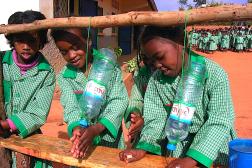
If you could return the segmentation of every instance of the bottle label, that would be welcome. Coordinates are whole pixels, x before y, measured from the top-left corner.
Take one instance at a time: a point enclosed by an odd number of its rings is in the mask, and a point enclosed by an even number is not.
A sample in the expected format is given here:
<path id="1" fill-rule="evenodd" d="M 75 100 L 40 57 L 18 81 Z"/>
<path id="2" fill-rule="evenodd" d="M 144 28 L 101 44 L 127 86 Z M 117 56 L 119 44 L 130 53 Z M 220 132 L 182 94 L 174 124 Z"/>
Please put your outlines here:
<path id="1" fill-rule="evenodd" d="M 105 95 L 106 88 L 102 85 L 99 84 L 92 80 L 90 80 L 89 82 L 88 80 L 86 87 L 85 94 L 92 96 L 94 96 L 99 99 L 103 99 L 104 93 Z"/>
<path id="2" fill-rule="evenodd" d="M 190 124 L 194 113 L 196 109 L 194 106 L 190 106 L 182 103 L 174 103 L 171 111 L 170 116 L 173 119 L 178 120 L 182 122 L 186 122 L 184 123 Z"/>

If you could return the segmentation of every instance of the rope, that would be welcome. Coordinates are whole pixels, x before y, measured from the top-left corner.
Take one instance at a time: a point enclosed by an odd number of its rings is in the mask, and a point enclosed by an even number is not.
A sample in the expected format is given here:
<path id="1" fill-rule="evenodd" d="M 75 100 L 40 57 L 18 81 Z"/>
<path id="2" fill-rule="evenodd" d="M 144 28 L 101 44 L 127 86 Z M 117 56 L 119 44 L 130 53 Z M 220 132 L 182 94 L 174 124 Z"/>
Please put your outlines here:
<path id="1" fill-rule="evenodd" d="M 188 15 L 189 11 L 187 9 L 185 12 L 185 16 L 184 31 L 184 37 L 183 44 L 182 59 L 182 64 L 181 77 L 182 89 L 182 93 L 184 92 L 184 88 L 183 81 L 184 83 L 183 79 L 184 81 L 184 70 L 185 56 L 187 45 L 186 47 L 187 40 L 186 42 L 187 36 L 187 32 L 186 27 L 187 29 Z M 179 101 L 178 107 L 179 111 L 181 110 L 181 105 Z M 188 53 L 188 60 L 190 60 L 190 56 Z M 179 117 L 180 120 L 180 114 L 179 112 L 178 118 Z"/>
<path id="2" fill-rule="evenodd" d="M 185 12 L 185 16 L 184 31 L 184 39 L 183 46 L 184 44 L 182 55 L 182 72 L 181 76 L 183 81 L 184 73 L 184 68 L 185 58 L 185 54 L 187 46 L 186 47 L 187 40 L 186 42 L 187 36 L 187 29 L 186 31 L 188 20 L 189 12 L 187 9 Z M 188 55 L 188 60 L 190 60 L 190 55 Z"/>
<path id="3" fill-rule="evenodd" d="M 85 41 L 87 41 L 86 46 L 86 62 L 85 60 L 86 68 L 86 72 L 88 69 L 88 60 L 89 46 L 90 30 L 91 24 L 91 17 L 89 17 L 89 21 L 88 32 L 87 40 Z"/>
<path id="4" fill-rule="evenodd" d="M 96 41 L 96 47 L 98 51 L 99 49 L 99 30 L 101 29 L 97 28 L 97 32 Z"/>

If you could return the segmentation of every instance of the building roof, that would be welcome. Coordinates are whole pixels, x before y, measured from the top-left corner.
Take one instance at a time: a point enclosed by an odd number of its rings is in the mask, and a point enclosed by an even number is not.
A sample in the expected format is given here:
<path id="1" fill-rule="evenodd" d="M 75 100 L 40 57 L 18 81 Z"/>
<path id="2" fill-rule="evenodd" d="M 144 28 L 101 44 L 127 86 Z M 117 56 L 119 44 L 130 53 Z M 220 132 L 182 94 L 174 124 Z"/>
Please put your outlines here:
<path id="1" fill-rule="evenodd" d="M 123 14 L 124 12 L 137 11 L 157 11 L 157 9 L 156 4 L 154 0 L 126 0 L 128 1 L 124 0 L 120 0 L 120 10 Z"/>
<path id="2" fill-rule="evenodd" d="M 148 0 L 149 3 L 151 8 L 152 8 L 153 11 L 157 11 L 157 8 L 156 4 L 154 0 Z"/>

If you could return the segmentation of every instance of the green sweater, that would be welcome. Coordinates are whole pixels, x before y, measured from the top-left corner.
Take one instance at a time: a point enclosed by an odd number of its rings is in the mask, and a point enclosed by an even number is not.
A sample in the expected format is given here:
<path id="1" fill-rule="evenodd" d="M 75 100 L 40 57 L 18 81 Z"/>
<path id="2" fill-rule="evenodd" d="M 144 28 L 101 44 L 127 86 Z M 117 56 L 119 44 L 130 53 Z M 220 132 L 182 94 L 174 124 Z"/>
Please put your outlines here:
<path id="1" fill-rule="evenodd" d="M 128 103 L 128 97 L 127 93 L 126 88 L 122 80 L 122 76 L 121 71 L 119 66 L 115 66 L 114 72 L 110 81 L 107 87 L 106 95 L 104 104 L 103 104 L 101 109 L 100 114 L 94 123 L 98 122 L 105 126 L 107 131 L 106 131 L 101 135 L 95 139 L 95 144 L 100 144 L 101 140 L 105 142 L 106 146 L 114 146 L 114 143 L 117 138 L 119 129 L 121 125 L 122 118 L 127 107 Z M 77 69 L 67 64 L 63 69 L 58 76 L 58 81 L 61 91 L 61 103 L 64 109 L 64 120 L 68 125 L 68 132 L 70 137 L 72 136 L 72 132 L 75 127 L 79 126 L 79 122 L 81 119 L 83 113 L 79 105 L 78 100 L 80 97 L 80 91 L 83 92 L 87 83 L 87 79 L 84 74 L 84 73 Z"/>
<path id="2" fill-rule="evenodd" d="M 237 136 L 234 129 L 234 111 L 227 74 L 221 67 L 212 61 L 204 57 L 207 70 L 207 78 L 204 84 L 204 90 L 202 96 L 202 100 L 196 106 L 196 111 L 193 116 L 192 123 L 189 129 L 189 134 L 187 138 L 181 142 L 177 144 L 177 148 L 172 155 L 174 157 L 183 157 L 187 156 L 191 157 L 209 168 L 213 163 L 226 165 L 228 157 L 228 142 Z M 172 105 L 180 79 L 180 76 L 174 78 L 170 78 L 163 75 L 158 69 L 150 79 L 144 99 L 144 110 L 143 114 L 145 122 L 137 148 L 142 149 L 155 154 L 161 155 L 165 155 L 167 140 L 166 142 L 165 128 L 167 117 L 169 116 Z M 202 57 L 194 53 L 193 52 L 193 57 Z"/>

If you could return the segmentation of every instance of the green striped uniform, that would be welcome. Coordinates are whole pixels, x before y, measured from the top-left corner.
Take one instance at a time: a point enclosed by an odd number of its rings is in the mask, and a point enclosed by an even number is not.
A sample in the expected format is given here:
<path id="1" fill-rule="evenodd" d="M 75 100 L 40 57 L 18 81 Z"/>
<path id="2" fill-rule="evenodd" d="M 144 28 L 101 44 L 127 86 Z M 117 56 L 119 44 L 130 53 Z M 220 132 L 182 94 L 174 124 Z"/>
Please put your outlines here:
<path id="1" fill-rule="evenodd" d="M 193 57 L 200 59 L 205 59 L 207 71 L 207 77 L 204 84 L 204 89 L 201 99 L 196 105 L 196 111 L 193 117 L 191 126 L 189 128 L 189 134 L 187 138 L 177 144 L 177 148 L 172 155 L 174 157 L 183 157 L 187 156 L 191 157 L 205 166 L 210 167 L 213 163 L 218 164 L 226 165 L 228 157 L 228 142 L 236 137 L 236 134 L 234 128 L 234 111 L 227 74 L 220 66 L 208 59 L 200 56 L 192 52 Z M 145 122 L 137 148 L 142 149 L 155 154 L 162 155 L 166 154 L 166 146 L 167 142 L 165 134 L 165 126 L 167 118 L 170 114 L 171 106 L 173 102 L 180 79 L 180 76 L 173 78 L 168 77 L 163 75 L 158 69 L 150 79 L 144 99 L 144 110 L 143 114 Z"/>
<path id="2" fill-rule="evenodd" d="M 7 115 L 7 117 L 13 121 L 18 130 L 20 137 L 24 138 L 37 131 L 39 132 L 40 127 L 46 122 L 52 99 L 55 86 L 55 75 L 54 71 L 41 53 L 41 56 L 38 65 L 27 71 L 25 75 L 21 75 L 19 67 L 14 63 L 12 56 L 12 51 L 7 51 L 4 56 L 2 61 L 3 65 L 3 73 L 4 79 L 3 84 L 4 88 L 5 108 Z M 46 165 L 41 164 L 41 166 L 47 167 Z M 13 167 L 15 167 L 15 159 L 14 161 Z"/>
<path id="3" fill-rule="evenodd" d="M 125 114 L 124 117 L 126 124 L 127 127 L 131 126 L 130 125 L 130 114 L 133 112 L 137 112 L 141 114 L 142 116 L 142 112 L 144 100 L 144 96 L 147 86 L 149 79 L 151 76 L 151 70 L 145 66 L 142 67 L 134 72 L 134 77 L 133 75 L 134 82 L 131 92 L 128 106 Z M 122 133 L 119 143 L 118 147 L 121 149 L 125 149 L 123 134 Z M 133 148 L 135 144 L 136 143 L 138 138 L 134 140 Z"/>
<path id="4" fill-rule="evenodd" d="M 94 143 L 96 144 L 113 147 L 117 147 L 117 144 L 114 142 L 118 139 L 118 133 L 120 129 L 122 118 L 127 107 L 128 103 L 128 97 L 127 93 L 126 88 L 122 80 L 122 76 L 121 71 L 119 66 L 117 65 L 114 70 L 112 77 L 108 84 L 104 103 L 100 111 L 100 114 L 94 123 L 98 122 L 106 127 L 106 131 L 99 136 L 94 139 Z M 71 138 L 74 127 L 79 126 L 79 122 L 83 116 L 82 111 L 79 105 L 78 101 L 81 96 L 80 92 L 83 92 L 87 83 L 87 79 L 84 74 L 80 69 L 77 69 L 70 65 L 66 65 L 63 69 L 58 76 L 58 83 L 60 87 L 61 91 L 61 103 L 64 109 L 64 120 L 68 125 L 68 133 Z"/>

